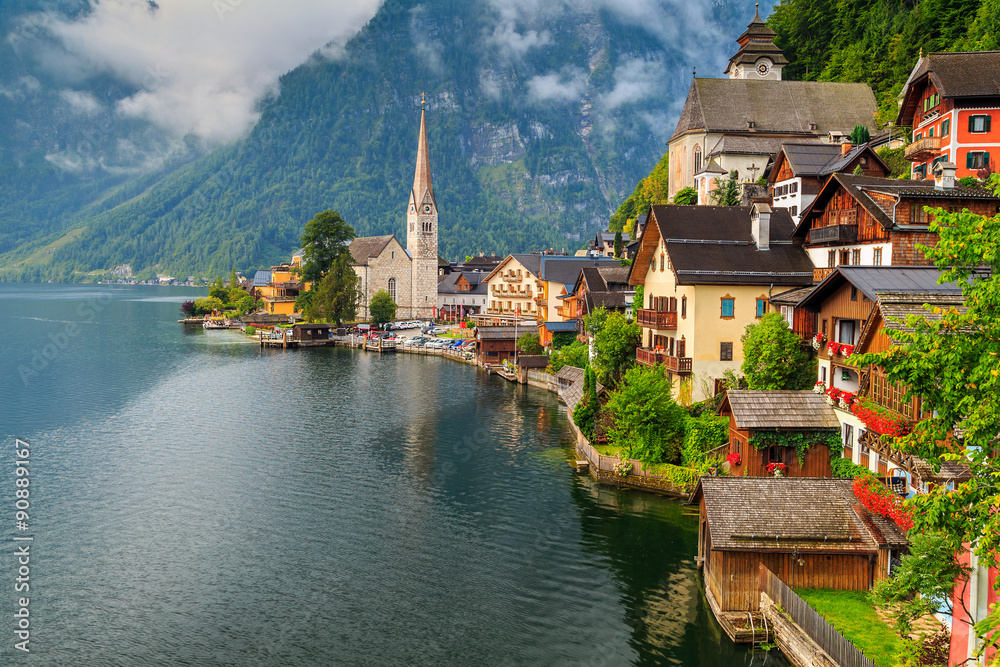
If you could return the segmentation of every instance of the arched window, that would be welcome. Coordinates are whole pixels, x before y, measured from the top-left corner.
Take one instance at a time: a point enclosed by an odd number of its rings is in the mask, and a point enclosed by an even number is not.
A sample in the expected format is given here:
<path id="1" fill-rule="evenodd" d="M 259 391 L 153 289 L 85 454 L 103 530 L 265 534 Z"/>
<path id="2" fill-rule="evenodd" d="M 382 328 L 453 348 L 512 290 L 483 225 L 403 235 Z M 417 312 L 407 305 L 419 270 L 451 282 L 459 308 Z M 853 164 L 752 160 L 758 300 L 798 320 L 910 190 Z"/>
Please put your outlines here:
<path id="1" fill-rule="evenodd" d="M 396 301 L 396 279 L 391 277 L 388 281 L 388 291 L 390 296 L 395 303 Z"/>
<path id="2" fill-rule="evenodd" d="M 426 222 L 426 220 L 423 224 L 423 232 L 428 233 L 432 231 L 432 223 L 430 222 Z"/>
<path id="3" fill-rule="evenodd" d="M 702 169 L 702 151 L 700 145 L 696 145 L 693 152 L 694 166 L 694 174 L 700 173 Z"/>

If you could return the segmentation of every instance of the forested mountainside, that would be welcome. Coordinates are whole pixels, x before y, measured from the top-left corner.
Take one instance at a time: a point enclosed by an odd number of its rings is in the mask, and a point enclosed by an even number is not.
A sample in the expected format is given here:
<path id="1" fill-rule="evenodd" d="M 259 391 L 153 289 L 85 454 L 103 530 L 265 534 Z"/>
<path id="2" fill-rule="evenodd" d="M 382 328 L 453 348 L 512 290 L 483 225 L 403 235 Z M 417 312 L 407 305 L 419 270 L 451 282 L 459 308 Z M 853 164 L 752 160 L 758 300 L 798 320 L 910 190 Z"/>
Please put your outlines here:
<path id="1" fill-rule="evenodd" d="M 777 34 L 775 41 L 791 62 L 783 70 L 783 79 L 862 82 L 871 86 L 879 103 L 879 124 L 894 122 L 898 108 L 897 97 L 922 52 L 947 51 L 979 51 L 1000 49 L 1000 0 L 924 0 L 920 1 L 864 0 L 781 0 L 766 21 Z M 661 182 L 666 172 L 666 155 L 664 162 L 639 181 L 633 192 L 610 218 L 610 229 L 628 228 L 628 221 L 648 209 L 650 204 L 665 202 L 667 189 Z"/>
<path id="2" fill-rule="evenodd" d="M 0 279 L 76 279 L 121 265 L 180 276 L 227 274 L 231 267 L 246 271 L 283 260 L 296 248 L 303 226 L 317 211 L 338 209 L 360 235 L 394 233 L 403 237 L 405 204 L 413 177 L 421 92 L 426 92 L 433 178 L 440 211 L 440 251 L 450 260 L 480 251 L 500 254 L 546 247 L 575 249 L 605 222 L 633 186 L 661 158 L 690 81 L 691 63 L 708 59 L 719 73 L 753 11 L 742 3 L 726 0 L 683 14 L 674 13 L 676 0 L 612 3 L 601 0 L 506 3 L 490 0 L 388 0 L 335 59 L 315 57 L 281 77 L 280 90 L 260 103 L 260 118 L 247 138 L 200 155 L 196 146 L 171 145 L 137 120 L 124 120 L 112 109 L 84 115 L 73 96 L 56 105 L 43 74 L 12 49 L 36 38 L 18 17 L 33 2 L 17 0 L 0 8 L 0 29 L 21 39 L 0 40 L 1 55 L 13 65 L 0 79 L 0 175 L 6 184 L 0 197 Z M 84 81 L 101 101 L 128 93 L 128 86 L 108 77 Z M 88 12 L 85 0 L 63 0 L 63 12 Z"/>

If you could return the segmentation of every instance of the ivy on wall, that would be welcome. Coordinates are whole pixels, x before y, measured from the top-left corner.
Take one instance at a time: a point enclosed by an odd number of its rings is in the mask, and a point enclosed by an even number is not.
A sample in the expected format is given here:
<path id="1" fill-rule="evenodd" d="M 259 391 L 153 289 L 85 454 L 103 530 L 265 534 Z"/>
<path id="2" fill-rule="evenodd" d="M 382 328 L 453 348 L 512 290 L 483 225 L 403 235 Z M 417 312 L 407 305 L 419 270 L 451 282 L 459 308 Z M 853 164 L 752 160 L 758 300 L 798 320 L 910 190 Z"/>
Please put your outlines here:
<path id="1" fill-rule="evenodd" d="M 827 445 L 832 453 L 841 446 L 840 435 L 838 431 L 834 430 L 806 431 L 783 431 L 775 430 L 752 433 L 747 441 L 757 450 L 773 446 L 790 447 L 794 448 L 800 465 L 804 464 L 805 454 L 812 445 Z"/>

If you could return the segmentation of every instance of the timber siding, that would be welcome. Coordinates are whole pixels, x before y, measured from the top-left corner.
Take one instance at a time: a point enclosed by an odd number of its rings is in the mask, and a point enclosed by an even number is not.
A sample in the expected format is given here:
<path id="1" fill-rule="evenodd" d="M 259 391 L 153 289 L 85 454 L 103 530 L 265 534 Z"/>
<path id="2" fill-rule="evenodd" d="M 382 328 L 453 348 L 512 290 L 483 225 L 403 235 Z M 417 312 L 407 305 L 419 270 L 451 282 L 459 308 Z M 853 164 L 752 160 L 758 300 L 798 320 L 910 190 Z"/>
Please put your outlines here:
<path id="1" fill-rule="evenodd" d="M 845 189 L 841 188 L 836 191 L 825 206 L 819 216 L 812 218 L 812 225 L 806 240 L 807 245 L 812 243 L 813 230 L 838 225 L 857 225 L 857 242 L 886 242 L 890 240 L 890 236 L 881 223 L 877 220 L 853 197 Z"/>

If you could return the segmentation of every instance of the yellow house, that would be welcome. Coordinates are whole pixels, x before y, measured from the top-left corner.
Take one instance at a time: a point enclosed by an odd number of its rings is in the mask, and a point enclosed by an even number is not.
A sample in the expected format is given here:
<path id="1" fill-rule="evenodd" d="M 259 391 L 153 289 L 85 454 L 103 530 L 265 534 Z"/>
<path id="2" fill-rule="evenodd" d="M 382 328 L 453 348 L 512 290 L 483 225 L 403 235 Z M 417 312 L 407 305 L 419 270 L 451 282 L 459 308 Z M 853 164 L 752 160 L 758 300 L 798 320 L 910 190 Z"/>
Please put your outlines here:
<path id="1" fill-rule="evenodd" d="M 727 369 L 738 373 L 744 357 L 740 340 L 746 326 L 767 313 L 770 296 L 794 287 L 811 285 L 813 264 L 804 249 L 790 240 L 795 227 L 787 209 L 772 209 L 765 203 L 756 203 L 748 207 L 654 205 L 639 241 L 639 245 L 629 278 L 630 285 L 644 287 L 643 303 L 636 303 L 636 320 L 642 328 L 642 345 L 637 351 L 637 362 L 649 366 L 662 365 L 674 383 L 676 396 L 684 403 L 703 400 L 714 395 Z"/>
<path id="2" fill-rule="evenodd" d="M 487 314 L 499 319 L 512 319 L 520 306 L 521 318 L 534 319 L 540 322 L 561 322 L 572 319 L 566 309 L 561 308 L 562 301 L 558 298 L 571 293 L 582 269 L 589 267 L 621 267 L 621 261 L 612 258 L 600 257 L 582 257 L 547 254 L 520 254 L 507 256 L 487 277 L 488 293 Z"/>
<path id="3" fill-rule="evenodd" d="M 310 284 L 301 281 L 302 255 L 301 249 L 293 253 L 291 262 L 272 267 L 264 283 L 256 288 L 258 292 L 258 297 L 264 301 L 266 313 L 292 316 L 297 313 L 294 306 L 294 302 L 301 292 L 308 291 Z"/>

